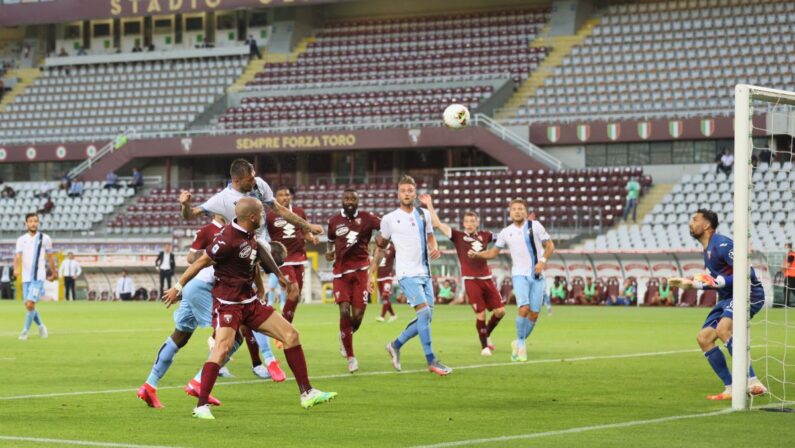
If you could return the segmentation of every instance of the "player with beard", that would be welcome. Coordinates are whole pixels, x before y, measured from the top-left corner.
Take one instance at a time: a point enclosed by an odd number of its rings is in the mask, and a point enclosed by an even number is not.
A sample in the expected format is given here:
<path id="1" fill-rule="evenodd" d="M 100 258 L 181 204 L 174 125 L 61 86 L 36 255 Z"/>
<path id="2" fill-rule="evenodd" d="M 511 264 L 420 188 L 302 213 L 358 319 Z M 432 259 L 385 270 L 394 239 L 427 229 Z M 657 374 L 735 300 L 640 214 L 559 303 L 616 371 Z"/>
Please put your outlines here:
<path id="1" fill-rule="evenodd" d="M 347 189 L 343 192 L 342 211 L 332 216 L 328 223 L 328 237 L 326 261 L 334 261 L 333 271 L 334 277 L 333 285 L 334 297 L 340 311 L 340 333 L 344 354 L 348 361 L 348 369 L 351 374 L 360 368 L 354 354 L 353 343 L 353 335 L 360 327 L 371 292 L 368 271 L 370 263 L 368 245 L 374 231 L 379 229 L 381 221 L 378 217 L 368 212 L 358 210 L 359 199 L 358 192 L 353 189 Z"/>

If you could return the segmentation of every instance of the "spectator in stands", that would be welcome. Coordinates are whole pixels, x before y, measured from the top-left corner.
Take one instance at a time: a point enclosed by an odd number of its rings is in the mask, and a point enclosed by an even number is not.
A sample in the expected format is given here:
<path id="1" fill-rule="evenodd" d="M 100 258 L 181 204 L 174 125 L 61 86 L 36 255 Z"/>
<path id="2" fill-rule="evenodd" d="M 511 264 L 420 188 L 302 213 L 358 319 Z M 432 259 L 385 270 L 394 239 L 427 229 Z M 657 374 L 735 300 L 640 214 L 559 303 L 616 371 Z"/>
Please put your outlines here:
<path id="1" fill-rule="evenodd" d="M 133 280 L 126 274 L 128 274 L 126 270 L 122 270 L 121 277 L 117 280 L 116 293 L 116 297 L 124 301 L 127 301 L 132 299 L 135 289 Z"/>
<path id="2" fill-rule="evenodd" d="M 625 280 L 621 295 L 618 296 L 615 301 L 612 302 L 613 305 L 623 305 L 628 306 L 635 303 L 637 299 L 637 289 L 635 285 L 632 277 L 629 277 Z"/>
<path id="3" fill-rule="evenodd" d="M 16 194 L 15 190 L 9 185 L 6 185 L 0 193 L 0 197 L 12 199 L 15 198 Z"/>
<path id="4" fill-rule="evenodd" d="M 632 213 L 633 222 L 636 222 L 637 205 L 640 191 L 640 185 L 636 178 L 630 178 L 627 183 L 625 188 L 627 192 L 626 201 L 626 205 L 624 211 L 623 219 L 626 223 L 631 209 Z"/>
<path id="5" fill-rule="evenodd" d="M 654 306 L 675 306 L 675 300 L 674 300 L 670 285 L 667 284 L 667 279 L 663 278 L 658 286 L 657 291 L 652 294 L 649 305 Z"/>
<path id="6" fill-rule="evenodd" d="M 11 263 L 4 263 L 0 269 L 0 299 L 13 299 L 13 295 L 12 284 L 14 283 L 15 279 Z"/>
<path id="7" fill-rule="evenodd" d="M 76 280 L 82 273 L 82 269 L 78 261 L 74 259 L 74 256 L 72 252 L 68 252 L 66 260 L 64 260 L 59 268 L 59 276 L 64 279 L 65 297 L 66 300 L 76 300 L 75 287 Z"/>
<path id="8" fill-rule="evenodd" d="M 769 164 L 771 161 L 772 157 L 772 153 L 769 148 L 762 148 L 759 152 L 759 162 L 762 163 Z"/>
<path id="9" fill-rule="evenodd" d="M 155 50 L 155 45 L 153 43 L 149 43 L 151 44 L 147 45 L 147 52 L 154 52 Z"/>
<path id="10" fill-rule="evenodd" d="M 37 210 L 39 214 L 47 214 L 51 213 L 55 206 L 54 201 L 53 203 L 52 198 L 47 197 L 47 200 L 41 209 Z"/>
<path id="11" fill-rule="evenodd" d="M 67 172 L 64 172 L 60 180 L 59 186 L 59 190 L 68 190 L 70 187 L 72 182 L 70 178 L 69 177 Z"/>
<path id="12" fill-rule="evenodd" d="M 81 46 L 78 50 L 76 54 L 78 56 L 86 56 L 87 54 L 86 48 L 83 46 Z"/>
<path id="13" fill-rule="evenodd" d="M 729 149 L 727 148 L 720 157 L 717 162 L 716 172 L 723 172 L 727 177 L 731 174 L 734 162 L 734 156 L 731 154 Z"/>
<path id="14" fill-rule="evenodd" d="M 262 57 L 256 40 L 253 35 L 249 35 L 248 39 L 244 43 L 249 46 L 250 52 L 249 54 L 250 58 L 257 57 L 258 59 L 262 59 Z"/>
<path id="15" fill-rule="evenodd" d="M 444 304 L 448 304 L 453 301 L 454 297 L 451 282 L 448 280 L 444 280 L 444 282 L 439 286 L 439 290 L 437 295 L 437 299 L 439 303 Z"/>
<path id="16" fill-rule="evenodd" d="M 132 178 L 132 182 L 131 186 L 134 188 L 136 195 L 143 186 L 144 182 L 142 173 L 136 168 L 133 168 Z"/>
<path id="17" fill-rule="evenodd" d="M 551 299 L 552 303 L 559 304 L 565 303 L 567 292 L 562 280 L 559 276 L 556 276 L 553 284 L 550 290 Z"/>
<path id="18" fill-rule="evenodd" d="M 787 243 L 785 246 L 787 253 L 784 260 L 781 272 L 784 276 L 785 295 L 784 302 L 786 306 L 795 306 L 795 251 L 793 251 L 792 243 Z"/>
<path id="19" fill-rule="evenodd" d="M 175 265 L 175 259 L 174 255 L 171 251 L 171 245 L 167 243 L 163 245 L 163 250 L 158 255 L 156 261 L 156 266 L 159 270 L 160 284 L 160 296 L 162 296 L 165 290 L 164 285 L 167 281 L 169 290 L 171 288 Z"/>
<path id="20" fill-rule="evenodd" d="M 591 277 L 587 277 L 586 282 L 583 289 L 583 299 L 584 303 L 589 304 L 595 304 L 597 299 L 596 294 L 596 286 Z"/>
<path id="21" fill-rule="evenodd" d="M 61 47 L 61 48 L 58 54 L 59 57 L 68 57 L 69 55 L 65 48 Z"/>
<path id="22" fill-rule="evenodd" d="M 5 93 L 5 90 L 4 81 L 0 78 L 0 101 L 1 101 Z M 0 76 L 1 78 L 2 74 L 0 74 Z"/>
<path id="23" fill-rule="evenodd" d="M 133 53 L 138 53 L 143 52 L 143 50 L 140 45 L 136 42 L 132 50 Z"/>
<path id="24" fill-rule="evenodd" d="M 83 193 L 83 183 L 79 178 L 72 182 L 72 183 L 67 193 L 69 197 L 81 197 Z"/>
<path id="25" fill-rule="evenodd" d="M 120 187 L 118 183 L 118 177 L 114 171 L 110 171 L 106 176 L 106 182 L 103 188 L 107 189 L 111 188 L 116 189 Z"/>

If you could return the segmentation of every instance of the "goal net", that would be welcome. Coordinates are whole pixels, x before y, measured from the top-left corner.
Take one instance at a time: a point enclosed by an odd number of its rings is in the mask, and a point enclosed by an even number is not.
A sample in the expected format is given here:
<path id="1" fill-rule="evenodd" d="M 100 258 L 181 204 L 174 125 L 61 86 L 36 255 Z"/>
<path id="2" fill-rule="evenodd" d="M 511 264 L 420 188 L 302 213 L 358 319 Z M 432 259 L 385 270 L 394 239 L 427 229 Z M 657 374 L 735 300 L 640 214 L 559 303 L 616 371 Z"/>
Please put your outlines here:
<path id="1" fill-rule="evenodd" d="M 733 385 L 732 404 L 733 409 L 747 409 L 751 406 L 767 409 L 787 410 L 795 401 L 795 313 L 790 312 L 795 306 L 795 279 L 787 281 L 787 244 L 795 242 L 795 155 L 795 93 L 747 85 L 738 85 L 735 90 L 734 215 L 734 276 L 733 295 L 734 319 L 733 323 L 734 353 L 732 360 Z M 766 291 L 765 307 L 750 320 L 749 294 L 751 266 L 753 266 Z M 768 394 L 756 397 L 752 404 L 746 392 L 749 361 L 753 364 L 757 377 L 768 387 Z"/>

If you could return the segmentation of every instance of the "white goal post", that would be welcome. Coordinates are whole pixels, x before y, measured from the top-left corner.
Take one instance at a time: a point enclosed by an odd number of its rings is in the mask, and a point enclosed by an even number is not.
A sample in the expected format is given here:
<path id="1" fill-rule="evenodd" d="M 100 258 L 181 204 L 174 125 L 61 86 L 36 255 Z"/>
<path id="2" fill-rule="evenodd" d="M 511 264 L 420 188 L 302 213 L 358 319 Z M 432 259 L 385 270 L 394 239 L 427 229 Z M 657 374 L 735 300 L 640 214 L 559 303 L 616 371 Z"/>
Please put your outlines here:
<path id="1" fill-rule="evenodd" d="M 742 84 L 735 86 L 734 149 L 734 227 L 733 238 L 734 242 L 733 325 L 732 388 L 732 409 L 743 410 L 750 408 L 747 393 L 747 376 L 750 360 L 749 313 L 751 238 L 751 199 L 753 186 L 752 182 L 753 124 L 753 101 L 766 102 L 781 105 L 795 105 L 795 93 L 749 85 Z"/>

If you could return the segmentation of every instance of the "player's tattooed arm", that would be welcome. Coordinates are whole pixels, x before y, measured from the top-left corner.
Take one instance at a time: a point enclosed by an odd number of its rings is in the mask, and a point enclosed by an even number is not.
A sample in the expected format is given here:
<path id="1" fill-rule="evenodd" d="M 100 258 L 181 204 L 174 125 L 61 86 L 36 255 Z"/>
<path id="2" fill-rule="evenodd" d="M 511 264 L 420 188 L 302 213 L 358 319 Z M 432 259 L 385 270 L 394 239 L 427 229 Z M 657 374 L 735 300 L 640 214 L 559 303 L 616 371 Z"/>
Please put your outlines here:
<path id="1" fill-rule="evenodd" d="M 53 281 L 57 278 L 57 274 L 55 258 L 54 254 L 50 253 L 49 255 L 48 253 L 48 260 L 51 274 L 48 276 L 47 280 L 49 281 Z"/>
<path id="2" fill-rule="evenodd" d="M 191 193 L 183 189 L 180 194 L 179 201 L 181 205 L 181 215 L 183 219 L 187 220 L 191 220 L 198 216 L 205 214 L 205 211 L 200 207 L 191 207 Z"/>
<path id="3" fill-rule="evenodd" d="M 381 262 L 386 254 L 386 249 L 390 241 L 380 235 L 376 235 L 375 238 L 376 248 L 371 261 L 370 270 L 371 278 L 377 275 L 378 268 Z"/>
<path id="4" fill-rule="evenodd" d="M 278 214 L 288 222 L 301 228 L 305 233 L 312 234 L 323 234 L 323 229 L 320 225 L 311 224 L 287 208 L 275 201 L 271 203 L 263 203 L 264 206 Z"/>
<path id="5" fill-rule="evenodd" d="M 254 282 L 257 289 L 257 296 L 260 302 L 267 304 L 267 298 L 265 285 L 262 277 L 262 273 L 258 264 L 255 268 L 255 273 Z"/>
<path id="6" fill-rule="evenodd" d="M 201 257 L 203 253 L 203 251 L 195 250 L 191 249 L 187 255 L 186 260 L 188 264 L 192 264 L 193 263 Z"/>
<path id="7" fill-rule="evenodd" d="M 452 234 L 452 228 L 448 225 L 441 222 L 436 212 L 432 202 L 432 197 L 427 194 L 419 195 L 419 199 L 422 204 L 426 205 L 430 213 L 433 227 L 439 229 L 443 234 L 449 238 Z"/>
<path id="8" fill-rule="evenodd" d="M 477 252 L 470 250 L 468 252 L 468 257 L 475 259 L 483 259 L 487 260 L 496 258 L 499 253 L 500 249 L 495 246 L 490 248 L 483 251 Z"/>
<path id="9" fill-rule="evenodd" d="M 327 243 L 325 258 L 327 262 L 331 262 L 334 261 L 335 257 L 335 245 L 334 241 L 329 240 Z"/>
<path id="10" fill-rule="evenodd" d="M 543 273 L 544 268 L 548 259 L 553 255 L 555 248 L 554 242 L 551 240 L 547 240 L 542 243 L 544 250 L 543 254 L 541 258 L 535 266 L 535 273 L 539 275 Z"/>
<path id="11" fill-rule="evenodd" d="M 187 269 L 174 286 L 163 294 L 162 298 L 167 307 L 168 308 L 180 299 L 181 292 L 184 286 L 198 274 L 202 269 L 211 265 L 215 262 L 205 252 L 201 257 L 193 263 L 189 265 Z"/>

